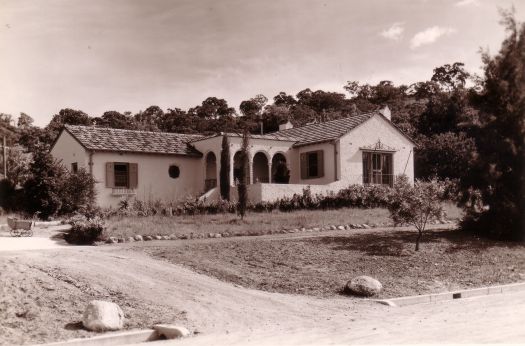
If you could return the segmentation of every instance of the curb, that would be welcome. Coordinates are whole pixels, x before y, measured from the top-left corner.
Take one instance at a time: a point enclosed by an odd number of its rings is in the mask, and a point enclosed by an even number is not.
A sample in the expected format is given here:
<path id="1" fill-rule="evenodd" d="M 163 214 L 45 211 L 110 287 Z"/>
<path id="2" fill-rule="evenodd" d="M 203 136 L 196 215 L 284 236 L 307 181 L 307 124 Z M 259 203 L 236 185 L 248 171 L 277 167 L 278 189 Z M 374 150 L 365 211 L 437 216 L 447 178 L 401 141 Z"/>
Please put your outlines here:
<path id="1" fill-rule="evenodd" d="M 520 283 L 492 286 L 485 287 L 465 290 L 461 290 L 449 292 L 434 294 L 423 295 L 403 297 L 387 299 L 371 300 L 380 304 L 395 307 L 399 307 L 411 305 L 434 303 L 445 301 L 467 298 L 489 295 L 499 294 L 511 292 L 515 292 L 525 290 L 525 282 L 520 282 Z"/>
<path id="2" fill-rule="evenodd" d="M 151 328 L 146 330 L 134 330 L 123 332 L 113 333 L 95 336 L 94 337 L 73 339 L 65 341 L 49 343 L 40 346 L 107 346 L 122 345 L 154 341 L 159 339 L 159 333 Z"/>

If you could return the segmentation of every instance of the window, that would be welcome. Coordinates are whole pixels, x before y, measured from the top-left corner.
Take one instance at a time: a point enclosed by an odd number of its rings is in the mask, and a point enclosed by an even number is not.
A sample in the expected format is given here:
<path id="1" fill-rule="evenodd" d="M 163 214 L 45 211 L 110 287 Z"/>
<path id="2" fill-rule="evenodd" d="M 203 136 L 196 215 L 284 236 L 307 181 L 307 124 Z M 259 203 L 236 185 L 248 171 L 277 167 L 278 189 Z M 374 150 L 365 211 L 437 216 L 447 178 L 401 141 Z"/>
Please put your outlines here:
<path id="1" fill-rule="evenodd" d="M 175 165 L 171 165 L 169 168 L 168 172 L 170 177 L 174 179 L 179 177 L 180 175 L 180 171 L 179 167 Z"/>
<path id="2" fill-rule="evenodd" d="M 72 164 L 71 162 L 71 172 L 73 173 L 77 173 L 78 171 L 78 164 L 77 162 L 73 162 Z"/>
<path id="3" fill-rule="evenodd" d="M 301 165 L 301 179 L 306 179 L 319 178 L 324 176 L 324 162 L 323 153 L 322 149 L 317 151 L 308 152 L 304 153 L 301 153 L 300 157 Z"/>
<path id="4" fill-rule="evenodd" d="M 393 153 L 369 152 L 363 152 L 363 184 L 380 184 L 392 186 L 393 184 Z"/>
<path id="5" fill-rule="evenodd" d="M 106 187 L 115 188 L 120 188 L 133 189 L 137 188 L 138 182 L 138 163 L 114 162 L 106 162 Z"/>
<path id="6" fill-rule="evenodd" d="M 129 167 L 127 163 L 115 163 L 114 166 L 114 186 L 117 187 L 123 187 L 128 188 L 129 186 Z"/>

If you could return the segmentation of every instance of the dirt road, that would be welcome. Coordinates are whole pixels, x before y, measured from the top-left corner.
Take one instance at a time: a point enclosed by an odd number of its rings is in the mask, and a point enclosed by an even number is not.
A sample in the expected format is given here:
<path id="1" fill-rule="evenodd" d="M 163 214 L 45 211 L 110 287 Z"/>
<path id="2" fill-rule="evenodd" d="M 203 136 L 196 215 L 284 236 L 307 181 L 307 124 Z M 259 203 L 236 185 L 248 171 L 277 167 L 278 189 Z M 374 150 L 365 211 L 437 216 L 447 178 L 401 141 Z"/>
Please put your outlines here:
<path id="1" fill-rule="evenodd" d="M 424 305 L 394 308 L 363 300 L 343 297 L 330 299 L 262 292 L 234 286 L 166 262 L 153 259 L 126 248 L 114 247 L 94 247 L 21 252 L 8 252 L 0 254 L 0 264 L 3 274 L 15 265 L 21 273 L 18 279 L 33 277 L 34 285 L 25 287 L 33 295 L 38 294 L 39 284 L 43 296 L 49 292 L 47 286 L 53 285 L 51 292 L 56 296 L 53 302 L 55 309 L 50 309 L 47 318 L 56 321 L 51 327 L 57 329 L 56 333 L 40 335 L 36 332 L 29 339 L 17 334 L 16 326 L 3 324 L 0 343 L 9 344 L 33 341 L 46 342 L 80 336 L 87 336 L 87 332 L 63 329 L 64 324 L 77 322 L 86 301 L 98 297 L 113 300 L 125 305 L 125 309 L 133 325 L 145 327 L 154 323 L 182 323 L 198 335 L 177 344 L 279 344 L 375 343 L 492 342 L 525 342 L 525 293 L 451 302 L 437 305 Z M 15 291 L 16 283 L 10 274 L 2 280 L 2 285 Z M 43 313 L 48 303 L 44 301 L 36 313 Z M 24 326 L 32 321 L 19 321 L 24 332 Z M 36 321 L 44 320 L 46 316 L 39 316 Z"/>

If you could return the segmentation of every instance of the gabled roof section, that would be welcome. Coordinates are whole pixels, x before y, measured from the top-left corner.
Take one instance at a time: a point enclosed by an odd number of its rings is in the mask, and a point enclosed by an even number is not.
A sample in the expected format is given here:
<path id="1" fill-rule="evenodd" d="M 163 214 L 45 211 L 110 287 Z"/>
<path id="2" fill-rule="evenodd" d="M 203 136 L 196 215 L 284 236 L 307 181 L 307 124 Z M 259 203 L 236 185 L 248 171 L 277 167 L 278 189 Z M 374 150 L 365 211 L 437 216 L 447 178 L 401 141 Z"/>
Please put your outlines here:
<path id="1" fill-rule="evenodd" d="M 281 141 L 296 142 L 300 140 L 299 138 L 283 135 L 278 132 L 272 132 L 274 133 L 269 133 L 261 135 L 259 134 L 250 134 L 247 136 L 251 139 L 257 139 L 274 140 Z M 228 133 L 219 133 L 194 139 L 190 142 L 196 142 L 213 138 L 217 137 L 221 137 L 226 134 L 228 137 L 243 137 L 243 133 L 235 133 L 232 132 Z"/>
<path id="2" fill-rule="evenodd" d="M 190 145 L 188 143 L 195 139 L 202 137 L 201 135 L 196 135 L 156 132 L 129 130 L 118 129 L 89 126 L 80 126 L 66 125 L 64 130 L 70 133 L 86 150 L 121 152 L 161 154 L 190 156 L 195 157 L 202 157 L 201 153 Z"/>
<path id="3" fill-rule="evenodd" d="M 325 142 L 337 139 L 349 132 L 375 115 L 380 113 L 375 112 L 371 112 L 334 120 L 318 123 L 309 124 L 301 127 L 287 129 L 273 133 L 276 135 L 293 137 L 298 139 L 294 146 L 301 146 L 324 142 Z"/>

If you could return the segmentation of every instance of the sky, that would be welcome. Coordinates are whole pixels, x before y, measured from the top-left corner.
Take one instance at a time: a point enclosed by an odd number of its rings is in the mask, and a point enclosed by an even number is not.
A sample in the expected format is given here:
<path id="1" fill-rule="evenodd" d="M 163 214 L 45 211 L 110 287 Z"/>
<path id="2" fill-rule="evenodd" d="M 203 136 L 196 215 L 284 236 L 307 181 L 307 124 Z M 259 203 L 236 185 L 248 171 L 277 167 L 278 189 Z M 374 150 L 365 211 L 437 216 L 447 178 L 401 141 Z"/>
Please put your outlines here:
<path id="1" fill-rule="evenodd" d="M 271 99 L 282 90 L 293 95 L 304 89 L 344 92 L 343 86 L 350 80 L 368 84 L 390 79 L 396 85 L 428 80 L 434 68 L 447 63 L 464 62 L 468 71 L 480 73 L 480 48 L 488 49 L 493 55 L 497 52 L 505 35 L 497 8 L 509 9 L 513 4 L 519 21 L 525 20 L 525 0 L 495 0 L 272 0 L 260 1 L 238 0 L 33 0 L 0 0 L 0 112 L 11 114 L 16 118 L 22 111 L 33 117 L 36 125 L 45 126 L 61 108 L 80 109 L 92 116 L 98 116 L 109 110 L 138 112 L 153 104 L 165 109 L 174 107 L 185 109 L 198 105 L 209 96 L 224 98 L 237 110 L 241 101 L 262 93 Z"/>

